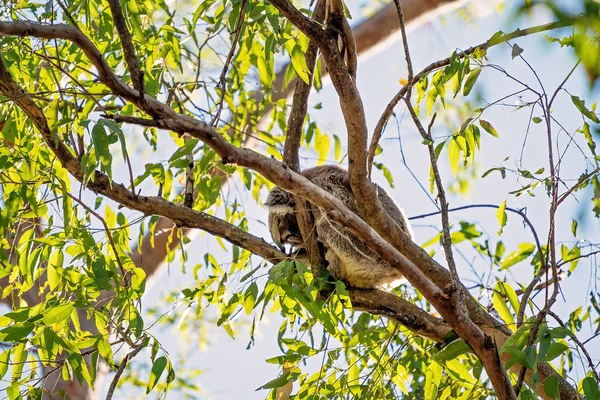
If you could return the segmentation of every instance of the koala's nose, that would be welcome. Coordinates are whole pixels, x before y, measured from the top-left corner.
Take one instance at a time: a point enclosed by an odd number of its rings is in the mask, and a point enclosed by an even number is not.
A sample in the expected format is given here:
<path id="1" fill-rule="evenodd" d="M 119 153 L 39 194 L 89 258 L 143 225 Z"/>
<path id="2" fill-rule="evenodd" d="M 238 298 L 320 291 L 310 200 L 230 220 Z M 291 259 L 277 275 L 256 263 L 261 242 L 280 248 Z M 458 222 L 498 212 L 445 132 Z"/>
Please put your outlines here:
<path id="1" fill-rule="evenodd" d="M 287 243 L 289 238 L 293 236 L 292 231 L 291 233 L 289 229 L 285 229 L 280 231 L 280 235 L 281 243 Z"/>

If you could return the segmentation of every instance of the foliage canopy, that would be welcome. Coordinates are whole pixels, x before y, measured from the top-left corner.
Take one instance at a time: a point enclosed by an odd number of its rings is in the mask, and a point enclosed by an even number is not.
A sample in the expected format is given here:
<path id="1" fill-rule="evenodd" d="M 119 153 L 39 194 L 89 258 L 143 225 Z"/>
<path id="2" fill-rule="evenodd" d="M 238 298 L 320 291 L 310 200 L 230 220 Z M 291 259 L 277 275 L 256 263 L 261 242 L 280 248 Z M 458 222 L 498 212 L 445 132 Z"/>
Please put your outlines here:
<path id="1" fill-rule="evenodd" d="M 0 298 L 13 309 L 0 317 L 0 375 L 7 398 L 40 398 L 74 380 L 82 385 L 68 397 L 85 399 L 105 364 L 116 373 L 107 390 L 110 399 L 117 385 L 127 383 L 164 396 L 167 388 L 194 397 L 196 384 L 175 366 L 149 328 L 157 318 L 141 313 L 147 278 L 158 269 L 148 253 L 156 252 L 192 267 L 195 285 L 179 290 L 195 324 L 215 324 L 234 337 L 234 319 L 243 314 L 250 316 L 250 348 L 256 327 L 267 312 L 282 315 L 278 344 L 282 353 L 266 361 L 281 366 L 281 375 L 257 385 L 273 398 L 337 398 L 576 398 L 578 392 L 593 400 L 600 397 L 593 345 L 600 313 L 595 273 L 585 302 L 567 299 L 568 313 L 555 311 L 562 282 L 584 263 L 595 268 L 600 241 L 577 233 L 583 218 L 558 213 L 578 200 L 591 218 L 600 218 L 600 159 L 597 148 L 600 121 L 590 94 L 596 93 L 600 66 L 600 3 L 590 0 L 569 4 L 525 1 L 518 14 L 549 11 L 553 22 L 495 34 L 486 41 L 414 71 L 404 28 L 403 1 L 395 1 L 392 8 L 403 34 L 407 65 L 402 87 L 383 112 L 373 132 L 368 130 L 356 78 L 356 58 L 362 50 L 349 28 L 349 12 L 341 0 L 293 4 L 287 0 L 208 0 L 177 6 L 162 0 L 85 0 L 36 2 L 12 1 L 0 8 L 0 191 Z M 329 279 L 322 263 L 302 264 L 251 232 L 252 219 L 240 198 L 260 205 L 274 184 L 324 209 L 406 276 L 410 284 L 389 293 L 355 289 Z M 393 187 L 395 167 L 376 158 L 389 150 L 379 140 L 401 109 L 420 135 L 423 157 L 429 157 L 429 182 L 422 186 L 443 216 L 435 234 L 417 245 L 400 232 L 381 211 L 370 177 L 373 165 Z M 492 204 L 466 204 L 459 209 L 494 208 L 498 224 L 492 227 L 462 219 L 450 224 L 446 191 L 462 192 L 479 180 L 513 180 L 515 186 Z M 318 163 L 331 162 L 347 164 L 360 215 L 353 214 L 299 174 L 299 153 L 315 155 Z M 546 35 L 556 53 L 573 55 L 577 63 L 556 85 L 546 83 L 517 42 L 530 35 Z M 311 90 L 319 91 L 327 74 L 338 94 L 347 131 L 328 134 L 306 110 Z M 480 159 L 487 137 L 524 144 L 521 158 L 490 166 Z M 208 250 L 202 261 L 188 259 L 189 239 L 185 236 L 193 228 L 214 236 L 229 258 L 225 263 Z M 526 122 L 512 137 L 487 116 L 496 105 L 530 113 Z M 480 76 L 489 72 L 518 89 L 490 103 L 481 98 Z M 509 47 L 513 59 L 531 68 L 530 80 L 522 81 L 487 53 L 493 46 Z M 531 222 L 520 200 L 529 196 L 542 198 L 548 218 L 539 228 Z M 490 269 L 468 290 L 460 279 L 475 263 L 457 256 L 467 251 Z M 591 92 L 573 94 L 567 87 L 572 74 L 585 71 Z M 531 235 L 517 244 L 503 231 L 522 220 Z M 545 135 L 529 139 L 546 164 L 533 169 L 527 139 L 537 125 Z M 556 104 L 581 118 L 576 128 L 565 127 L 556 116 Z M 149 359 L 146 375 L 124 370 L 134 357 Z M 183 319 L 170 313 L 157 321 L 176 324 Z M 317 369 L 305 368 L 306 361 L 319 360 Z M 310 249 L 311 261 L 324 259 Z M 294 90 L 292 105 L 286 96 Z"/>

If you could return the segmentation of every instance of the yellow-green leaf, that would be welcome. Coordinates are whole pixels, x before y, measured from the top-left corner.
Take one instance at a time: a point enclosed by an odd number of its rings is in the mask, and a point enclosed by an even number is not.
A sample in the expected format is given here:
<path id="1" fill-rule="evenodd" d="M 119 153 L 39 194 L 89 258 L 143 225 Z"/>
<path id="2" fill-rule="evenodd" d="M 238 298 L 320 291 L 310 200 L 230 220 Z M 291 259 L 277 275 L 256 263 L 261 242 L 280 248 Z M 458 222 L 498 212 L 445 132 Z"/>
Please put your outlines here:
<path id="1" fill-rule="evenodd" d="M 150 391 L 154 388 L 161 376 L 168 362 L 167 358 L 165 356 L 161 356 L 154 361 L 153 365 L 151 370 L 150 377 L 146 390 L 146 394 L 150 393 Z"/>
<path id="2" fill-rule="evenodd" d="M 470 93 L 481 72 L 482 68 L 477 68 L 470 73 L 465 82 L 463 89 L 463 95 L 466 96 Z"/>
<path id="3" fill-rule="evenodd" d="M 460 156 L 460 149 L 455 139 L 453 138 L 450 142 L 449 144 L 448 153 L 450 164 L 453 176 L 456 176 L 458 169 L 458 164 Z"/>
<path id="4" fill-rule="evenodd" d="M 497 132 L 489 122 L 481 119 L 480 122 L 481 127 L 493 136 L 495 137 L 499 137 L 498 133 Z"/>
<path id="5" fill-rule="evenodd" d="M 503 228 L 506 226 L 507 222 L 506 204 L 506 200 L 505 199 L 500 205 L 496 213 L 497 218 L 500 225 L 500 228 L 497 235 L 501 235 L 503 232 Z"/>
<path id="6" fill-rule="evenodd" d="M 48 325 L 54 324 L 62 321 L 70 317 L 72 311 L 74 307 L 74 303 L 66 303 L 68 304 L 57 305 L 59 306 L 52 307 L 44 312 L 43 322 Z"/>
<path id="7" fill-rule="evenodd" d="M 501 290 L 500 281 L 496 285 L 493 295 L 493 303 L 496 310 L 501 318 L 509 327 L 513 327 L 515 322 L 514 323 L 514 318 L 509 309 L 507 303 L 501 294 Z"/>

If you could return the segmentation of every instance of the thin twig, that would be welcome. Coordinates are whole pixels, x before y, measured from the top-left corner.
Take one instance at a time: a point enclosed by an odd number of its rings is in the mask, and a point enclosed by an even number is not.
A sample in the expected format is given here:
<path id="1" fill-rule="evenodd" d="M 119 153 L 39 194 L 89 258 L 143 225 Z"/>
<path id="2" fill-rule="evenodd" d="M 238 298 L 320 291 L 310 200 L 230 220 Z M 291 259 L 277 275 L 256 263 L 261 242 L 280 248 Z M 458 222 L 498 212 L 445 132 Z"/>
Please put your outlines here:
<path id="1" fill-rule="evenodd" d="M 108 0 L 115 26 L 120 38 L 125 60 L 128 66 L 134 88 L 138 91 L 140 101 L 143 102 L 144 96 L 144 77 L 140 67 L 133 43 L 132 38 L 125 21 L 119 0 Z"/>
<path id="2" fill-rule="evenodd" d="M 403 11 L 401 6 L 399 0 L 394 0 L 394 1 L 398 15 L 399 22 L 402 38 L 403 46 L 408 73 L 407 85 L 414 80 L 412 61 L 410 55 Z M 392 105 L 388 117 L 384 119 L 380 118 L 374 132 L 368 151 L 367 165 L 369 180 L 371 177 L 372 169 L 374 157 L 385 126 L 394 107 Z M 404 95 L 405 100 L 410 101 L 412 90 L 407 90 L 405 97 Z"/>
<path id="3" fill-rule="evenodd" d="M 600 382 L 600 376 L 597 371 L 595 367 L 594 363 L 589 353 L 582 342 L 577 338 L 575 334 L 573 334 L 568 336 L 581 350 L 584 354 L 588 362 L 589 367 L 593 373 L 596 379 L 596 382 Z M 552 316 L 558 323 L 562 327 L 570 331 L 571 331 L 561 319 L 557 314 L 552 311 L 548 311 L 548 315 Z"/>
<path id="4" fill-rule="evenodd" d="M 219 102 L 217 106 L 217 110 L 213 119 L 210 124 L 212 126 L 216 126 L 220 120 L 220 116 L 222 111 L 224 99 L 226 91 L 226 75 L 233 57 L 234 56 L 239 38 L 242 31 L 242 25 L 244 21 L 245 17 L 246 10 L 247 0 L 242 0 L 240 7 L 240 13 L 233 41 L 219 78 L 219 85 L 221 89 L 220 98 Z"/>
<path id="5" fill-rule="evenodd" d="M 123 358 L 112 380 L 106 395 L 106 400 L 111 400 L 118 383 L 129 361 L 136 356 L 139 352 L 145 348 L 145 344 L 146 343 L 142 342 Z"/>
<path id="6" fill-rule="evenodd" d="M 99 220 L 102 224 L 105 230 L 106 235 L 112 249 L 114 253 L 116 261 L 121 271 L 126 287 L 129 287 L 129 284 L 124 266 L 121 262 L 120 257 L 113 239 L 109 228 L 105 220 L 102 216 L 85 204 L 85 203 L 75 196 L 68 192 L 63 192 L 65 193 L 84 208 L 87 211 Z"/>

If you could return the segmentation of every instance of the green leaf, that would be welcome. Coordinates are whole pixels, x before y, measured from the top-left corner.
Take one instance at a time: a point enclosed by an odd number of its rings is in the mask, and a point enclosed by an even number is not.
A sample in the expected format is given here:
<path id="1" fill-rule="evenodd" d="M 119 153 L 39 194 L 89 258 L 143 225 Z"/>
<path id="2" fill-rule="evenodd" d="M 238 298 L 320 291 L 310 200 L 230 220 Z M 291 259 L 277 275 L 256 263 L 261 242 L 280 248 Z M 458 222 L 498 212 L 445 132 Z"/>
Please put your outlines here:
<path id="1" fill-rule="evenodd" d="M 569 348 L 568 346 L 562 343 L 561 343 L 553 342 L 555 343 L 551 343 L 547 352 L 543 359 L 541 361 L 547 362 L 552 360 L 559 356 Z"/>
<path id="2" fill-rule="evenodd" d="M 0 354 L 0 382 L 6 374 L 8 370 L 10 354 L 11 352 L 11 348 L 8 348 L 1 353 Z"/>
<path id="3" fill-rule="evenodd" d="M 576 238 L 577 234 L 578 222 L 574 219 L 573 218 L 571 225 L 571 231 L 574 237 L 575 236 Z"/>
<path id="4" fill-rule="evenodd" d="M 464 96 L 468 96 L 482 71 L 482 68 L 477 68 L 470 73 L 465 82 L 463 89 L 463 94 Z"/>
<path id="5" fill-rule="evenodd" d="M 305 83 L 309 84 L 310 82 L 309 69 L 306 63 L 305 55 L 301 48 L 299 44 L 295 44 L 292 49 L 290 54 L 292 63 L 294 69 L 298 75 Z"/>
<path id="6" fill-rule="evenodd" d="M 215 0 L 202 0 L 193 15 L 192 22 L 192 26 L 196 26 L 198 20 L 205 11 L 215 3 Z"/>
<path id="7" fill-rule="evenodd" d="M 451 360 L 456 358 L 463 354 L 467 353 L 471 350 L 468 344 L 461 339 L 460 339 L 453 342 L 446 346 L 439 352 L 433 356 L 434 360 L 439 363 Z"/>
<path id="8" fill-rule="evenodd" d="M 425 385 L 424 392 L 425 400 L 436 400 L 437 398 L 438 388 L 440 384 L 442 375 L 442 368 L 440 364 L 436 362 L 431 362 L 426 372 Z"/>
<path id="9" fill-rule="evenodd" d="M 493 136 L 497 138 L 499 137 L 498 133 L 497 132 L 489 122 L 481 119 L 480 122 L 481 127 Z"/>
<path id="10" fill-rule="evenodd" d="M 58 107 L 59 101 L 58 99 L 53 99 L 50 103 L 45 114 L 47 118 L 49 128 L 52 133 L 56 133 L 58 129 L 59 123 Z"/>
<path id="11" fill-rule="evenodd" d="M 146 394 L 149 394 L 155 386 L 160 378 L 168 362 L 167 358 L 165 356 L 161 356 L 155 360 L 152 366 L 150 377 L 146 390 Z"/>
<path id="12" fill-rule="evenodd" d="M 195 138 L 189 138 L 184 141 L 184 142 L 183 146 L 182 146 L 175 151 L 169 159 L 169 162 L 171 162 L 187 155 L 192 152 L 199 140 Z"/>
<path id="13" fill-rule="evenodd" d="M 591 120 L 596 123 L 600 123 L 600 120 L 596 114 L 585 106 L 585 101 L 580 99 L 579 97 L 575 96 L 572 95 L 571 98 L 573 103 L 582 114 Z"/>
<path id="14" fill-rule="evenodd" d="M 454 138 L 453 137 L 450 141 L 448 150 L 448 154 L 450 165 L 452 172 L 453 176 L 456 176 L 458 169 L 458 164 L 460 156 L 460 149 L 458 145 L 458 144 Z"/>
<path id="15" fill-rule="evenodd" d="M 515 43 L 512 47 L 512 51 L 511 53 L 512 59 L 516 58 L 517 57 L 525 51 L 516 44 Z"/>
<path id="16" fill-rule="evenodd" d="M 392 174 L 390 170 L 383 164 L 374 162 L 373 165 L 378 169 L 382 171 L 387 181 L 391 188 L 395 188 Z"/>
<path id="17" fill-rule="evenodd" d="M 503 232 L 503 228 L 506 226 L 507 222 L 506 204 L 506 200 L 505 199 L 500 205 L 496 213 L 496 216 L 500 226 L 498 233 L 499 237 Z"/>
<path id="18" fill-rule="evenodd" d="M 583 389 L 585 396 L 587 400 L 600 400 L 600 391 L 597 383 L 594 378 L 590 377 L 585 377 L 582 381 L 581 385 Z"/>
<path id="19" fill-rule="evenodd" d="M 535 249 L 535 245 L 530 243 L 523 243 L 518 246 L 518 250 L 511 253 L 502 261 L 501 266 L 502 269 L 506 269 L 524 260 L 534 253 Z"/>
<path id="20" fill-rule="evenodd" d="M 35 327 L 35 324 L 31 322 L 27 322 L 22 324 L 20 323 L 15 324 L 0 330 L 0 341 L 13 342 L 19 341 L 24 339 L 32 332 Z"/>
<path id="21" fill-rule="evenodd" d="M 289 373 L 285 373 L 277 378 L 272 380 L 261 386 L 254 391 L 257 391 L 263 389 L 272 389 L 281 387 L 285 385 L 289 382 L 290 375 Z"/>
<path id="22" fill-rule="evenodd" d="M 44 313 L 43 322 L 48 325 L 50 325 L 61 322 L 65 320 L 70 317 L 72 312 L 74 308 L 74 303 L 67 303 L 46 309 Z"/>
<path id="23" fill-rule="evenodd" d="M 256 283 L 252 282 L 249 286 L 244 295 L 244 301 L 243 306 L 246 313 L 248 315 L 251 313 L 255 306 L 258 293 L 258 287 Z"/>
<path id="24" fill-rule="evenodd" d="M 503 297 L 501 293 L 502 293 L 502 288 L 499 281 L 496 285 L 493 295 L 493 303 L 496 310 L 503 321 L 510 327 L 514 327 L 515 322 L 512 314 L 509 309 L 506 301 Z"/>
<path id="25" fill-rule="evenodd" d="M 28 356 L 28 352 L 26 349 L 26 343 L 20 343 L 14 347 L 12 351 L 13 355 L 12 373 L 11 382 L 16 382 L 21 378 L 24 367 Z"/>

